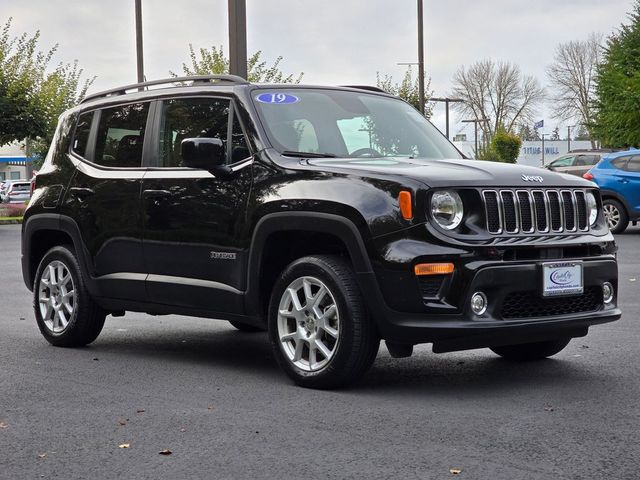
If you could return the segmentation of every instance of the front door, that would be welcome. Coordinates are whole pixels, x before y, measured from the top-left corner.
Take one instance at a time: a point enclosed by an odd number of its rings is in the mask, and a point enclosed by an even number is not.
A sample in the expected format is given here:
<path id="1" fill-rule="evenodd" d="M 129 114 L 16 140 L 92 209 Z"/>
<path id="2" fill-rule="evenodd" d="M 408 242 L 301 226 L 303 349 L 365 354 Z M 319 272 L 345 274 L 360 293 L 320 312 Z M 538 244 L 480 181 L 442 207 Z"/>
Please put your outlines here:
<path id="1" fill-rule="evenodd" d="M 242 313 L 248 245 L 249 239 L 244 236 L 247 204 L 252 183 L 251 155 L 238 117 L 229 98 L 207 97 L 166 99 L 158 105 L 157 130 L 156 168 L 145 175 L 142 188 L 144 219 L 144 259 L 147 271 L 147 292 L 150 302 L 216 312 Z M 180 145 L 183 139 L 197 137 L 220 138 L 226 146 L 228 163 L 235 173 L 219 179 L 208 171 L 183 167 Z"/>

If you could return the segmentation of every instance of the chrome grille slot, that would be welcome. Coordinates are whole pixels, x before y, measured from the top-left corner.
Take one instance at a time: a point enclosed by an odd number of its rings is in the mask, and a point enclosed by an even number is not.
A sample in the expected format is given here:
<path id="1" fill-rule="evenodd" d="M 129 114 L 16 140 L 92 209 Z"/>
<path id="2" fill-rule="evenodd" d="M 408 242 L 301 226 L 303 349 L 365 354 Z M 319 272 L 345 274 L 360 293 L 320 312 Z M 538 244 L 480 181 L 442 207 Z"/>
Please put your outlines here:
<path id="1" fill-rule="evenodd" d="M 502 189 L 498 190 L 482 190 L 482 196 L 486 218 L 486 227 L 489 233 L 496 235 L 503 234 L 526 234 L 574 232 L 589 230 L 586 200 L 586 192 L 582 190 L 575 190 L 537 189 L 533 190 L 519 189 Z"/>

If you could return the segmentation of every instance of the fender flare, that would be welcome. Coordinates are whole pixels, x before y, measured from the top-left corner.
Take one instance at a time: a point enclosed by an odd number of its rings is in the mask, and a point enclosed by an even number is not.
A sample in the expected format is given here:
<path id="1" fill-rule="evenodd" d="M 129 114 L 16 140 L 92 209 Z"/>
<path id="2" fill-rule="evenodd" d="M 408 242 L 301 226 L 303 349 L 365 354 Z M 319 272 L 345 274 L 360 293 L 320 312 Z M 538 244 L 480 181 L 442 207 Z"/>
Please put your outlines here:
<path id="1" fill-rule="evenodd" d="M 331 234 L 341 239 L 347 247 L 356 274 L 368 274 L 373 272 L 372 265 L 360 232 L 352 221 L 342 216 L 319 212 L 283 212 L 264 215 L 257 223 L 251 240 L 247 273 L 246 310 L 247 314 L 257 314 L 261 311 L 259 291 L 260 277 L 260 272 L 263 260 L 264 245 L 271 234 L 277 232 L 299 230 Z"/>
<path id="2" fill-rule="evenodd" d="M 93 295 L 98 295 L 96 283 L 93 280 L 89 266 L 90 264 L 87 260 L 90 256 L 81 236 L 79 228 L 77 224 L 72 218 L 60 214 L 48 213 L 42 213 L 29 217 L 23 225 L 22 234 L 22 247 L 21 245 L 23 279 L 28 289 L 32 291 L 35 272 L 31 265 L 32 238 L 37 231 L 48 230 L 63 232 L 71 238 L 75 252 L 83 274 L 85 283 L 89 291 Z"/>
<path id="3" fill-rule="evenodd" d="M 626 199 L 622 195 L 615 191 L 606 189 L 601 189 L 600 194 L 604 202 L 604 197 L 611 197 L 621 203 L 625 209 L 628 216 L 631 221 L 633 213 Z"/>

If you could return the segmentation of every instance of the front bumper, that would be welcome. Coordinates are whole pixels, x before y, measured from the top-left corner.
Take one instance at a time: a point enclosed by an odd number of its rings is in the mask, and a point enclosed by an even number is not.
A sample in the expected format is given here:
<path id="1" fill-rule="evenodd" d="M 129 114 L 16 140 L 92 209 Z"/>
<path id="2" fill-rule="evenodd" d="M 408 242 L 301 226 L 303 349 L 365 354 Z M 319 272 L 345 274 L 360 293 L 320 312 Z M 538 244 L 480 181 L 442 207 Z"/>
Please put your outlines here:
<path id="1" fill-rule="evenodd" d="M 439 352 L 541 341 L 562 337 L 577 337 L 586 335 L 589 326 L 619 319 L 622 313 L 617 306 L 617 263 L 611 254 L 599 257 L 583 258 L 583 279 L 585 295 L 589 292 L 590 297 L 581 302 L 577 297 L 564 297 L 563 304 L 557 308 L 546 299 L 539 295 L 541 280 L 540 261 L 514 262 L 471 261 L 461 265 L 456 273 L 457 278 L 449 284 L 451 292 L 446 299 L 454 301 L 429 302 L 424 300 L 421 311 L 404 312 L 390 308 L 383 298 L 378 282 L 379 277 L 372 273 L 358 274 L 361 288 L 383 339 L 393 342 L 406 344 L 433 343 L 434 351 Z M 484 292 L 489 300 L 489 307 L 483 315 L 477 317 L 469 308 L 469 300 L 472 294 L 478 291 Z M 616 293 L 616 298 L 608 305 L 603 304 L 601 286 L 605 281 L 613 283 Z M 513 308 L 514 301 L 523 303 L 522 308 Z"/>

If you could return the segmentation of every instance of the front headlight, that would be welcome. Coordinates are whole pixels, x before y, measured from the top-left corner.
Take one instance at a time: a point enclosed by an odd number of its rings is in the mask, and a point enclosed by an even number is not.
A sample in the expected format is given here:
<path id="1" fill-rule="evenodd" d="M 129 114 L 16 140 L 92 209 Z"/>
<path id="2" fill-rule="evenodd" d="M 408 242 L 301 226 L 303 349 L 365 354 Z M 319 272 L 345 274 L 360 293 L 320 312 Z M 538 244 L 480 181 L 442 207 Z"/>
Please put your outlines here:
<path id="1" fill-rule="evenodd" d="M 431 215 L 436 223 L 442 228 L 446 230 L 452 230 L 459 226 L 463 217 L 463 204 L 460 195 L 454 191 L 441 191 L 433 193 L 431 200 Z"/>
<path id="2" fill-rule="evenodd" d="M 590 226 L 594 225 L 597 219 L 598 213 L 598 209 L 597 202 L 595 196 L 592 192 L 587 192 L 585 196 L 586 203 L 586 207 Z"/>

